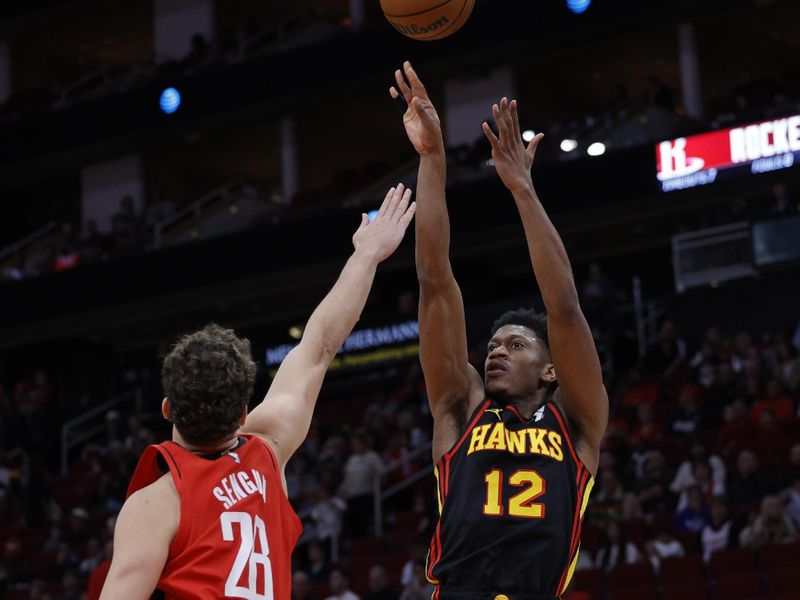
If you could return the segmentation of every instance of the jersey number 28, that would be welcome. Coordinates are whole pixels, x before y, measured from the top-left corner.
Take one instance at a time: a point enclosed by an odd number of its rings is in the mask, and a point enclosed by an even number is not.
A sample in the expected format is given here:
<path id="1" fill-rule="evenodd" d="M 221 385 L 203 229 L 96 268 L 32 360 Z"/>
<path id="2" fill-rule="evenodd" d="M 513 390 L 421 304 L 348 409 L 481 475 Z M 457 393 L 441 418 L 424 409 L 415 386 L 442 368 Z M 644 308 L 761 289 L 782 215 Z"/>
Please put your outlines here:
<path id="1" fill-rule="evenodd" d="M 238 552 L 225 585 L 225 597 L 238 598 L 243 598 L 247 600 L 274 600 L 272 573 L 265 523 L 257 514 L 254 519 L 247 512 L 225 512 L 220 515 L 223 541 L 235 541 L 233 523 L 238 524 L 241 541 Z M 248 570 L 246 587 L 238 585 L 246 568 Z M 263 575 L 259 584 L 259 570 Z M 259 593 L 258 589 L 263 589 L 263 593 Z"/>

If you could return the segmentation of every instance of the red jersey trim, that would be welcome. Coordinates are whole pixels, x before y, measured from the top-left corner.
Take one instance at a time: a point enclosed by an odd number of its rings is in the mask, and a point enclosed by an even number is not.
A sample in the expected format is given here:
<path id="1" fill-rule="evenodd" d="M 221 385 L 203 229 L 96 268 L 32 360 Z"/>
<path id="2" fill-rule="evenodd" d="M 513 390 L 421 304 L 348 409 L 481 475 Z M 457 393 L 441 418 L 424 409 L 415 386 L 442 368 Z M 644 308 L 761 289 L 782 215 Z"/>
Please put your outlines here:
<path id="1" fill-rule="evenodd" d="M 578 467 L 585 467 L 582 461 L 578 457 L 574 449 L 569 431 L 562 416 L 560 409 L 551 402 L 547 402 L 547 405 L 553 413 L 557 420 L 564 436 L 567 442 L 568 447 L 573 459 Z"/>
<path id="2" fill-rule="evenodd" d="M 486 408 L 491 404 L 491 400 L 487 399 L 483 403 L 479 405 L 475 412 L 465 431 L 455 445 L 442 456 L 448 458 L 453 456 L 463 444 L 478 421 L 483 414 Z"/>

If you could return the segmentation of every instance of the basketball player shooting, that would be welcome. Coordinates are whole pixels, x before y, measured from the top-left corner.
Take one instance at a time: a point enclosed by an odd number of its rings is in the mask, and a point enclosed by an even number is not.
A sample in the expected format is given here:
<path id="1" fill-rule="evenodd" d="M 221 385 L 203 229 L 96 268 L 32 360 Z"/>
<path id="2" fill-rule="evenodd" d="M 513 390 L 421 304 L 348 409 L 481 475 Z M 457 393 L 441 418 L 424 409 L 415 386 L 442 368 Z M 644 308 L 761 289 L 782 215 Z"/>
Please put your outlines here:
<path id="1" fill-rule="evenodd" d="M 420 289 L 420 356 L 434 422 L 433 457 L 438 485 L 440 517 L 428 554 L 427 576 L 435 586 L 434 600 L 550 600 L 560 596 L 568 585 L 577 560 L 582 518 L 598 466 L 600 442 L 607 426 L 608 406 L 599 360 L 589 328 L 580 307 L 568 256 L 534 189 L 530 173 L 542 134 L 537 135 L 526 147 L 521 139 L 516 101 L 503 100 L 491 108 L 499 136 L 484 122 L 483 131 L 490 143 L 497 172 L 516 203 L 523 225 L 534 273 L 545 304 L 547 316 L 523 309 L 505 313 L 494 323 L 488 345 L 484 380 L 469 363 L 463 300 L 449 261 L 450 230 L 445 195 L 446 163 L 440 120 L 420 79 L 407 61 L 395 74 L 397 87 L 390 88 L 391 97 L 407 104 L 403 126 L 420 157 L 417 191 L 416 263 Z"/>
<path id="2" fill-rule="evenodd" d="M 409 204 L 411 192 L 401 185 L 390 190 L 372 224 L 365 214 L 353 238 L 354 250 L 334 287 L 311 315 L 300 343 L 284 359 L 264 400 L 248 415 L 247 404 L 252 392 L 256 368 L 250 356 L 250 342 L 214 324 L 182 338 L 164 361 L 162 376 L 166 397 L 162 403 L 162 415 L 173 424 L 173 440 L 147 448 L 141 457 L 117 521 L 112 562 L 101 600 L 146 599 L 158 588 L 169 599 L 245 598 L 251 600 L 289 599 L 291 582 L 290 556 L 302 528 L 285 495 L 284 466 L 306 437 L 325 372 L 362 313 L 378 264 L 396 251 L 415 212 L 415 203 Z"/>

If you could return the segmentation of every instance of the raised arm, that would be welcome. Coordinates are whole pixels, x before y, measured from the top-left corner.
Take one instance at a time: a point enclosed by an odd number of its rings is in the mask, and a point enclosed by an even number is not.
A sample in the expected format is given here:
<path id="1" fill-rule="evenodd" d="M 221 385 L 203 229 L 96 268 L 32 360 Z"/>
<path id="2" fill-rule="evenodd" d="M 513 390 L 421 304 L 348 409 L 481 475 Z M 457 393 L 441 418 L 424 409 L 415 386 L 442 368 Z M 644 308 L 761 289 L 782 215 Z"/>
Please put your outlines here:
<path id="1" fill-rule="evenodd" d="M 530 172 L 537 146 L 544 135 L 538 133 L 526 148 L 521 139 L 516 100 L 509 103 L 504 97 L 500 104 L 492 108 L 499 135 L 499 140 L 485 122 L 483 126 L 484 132 L 492 146 L 492 155 L 500 178 L 512 194 L 521 216 L 533 269 L 548 314 L 548 338 L 559 387 L 558 397 L 569 417 L 580 429 L 581 447 L 586 446 L 582 459 L 591 470 L 596 470 L 600 443 L 608 422 L 608 400 L 603 383 L 601 367 L 591 332 L 581 309 L 569 259 L 561 239 L 546 213 L 533 187 Z"/>
<path id="2" fill-rule="evenodd" d="M 370 223 L 366 214 L 362 215 L 362 223 L 353 237 L 354 251 L 333 288 L 315 310 L 308 321 L 301 342 L 286 357 L 280 367 L 265 398 L 248 416 L 242 432 L 259 434 L 272 446 L 283 466 L 302 443 L 308 432 L 314 407 L 327 369 L 359 319 L 372 285 L 378 263 L 389 257 L 399 245 L 415 211 L 416 203 L 409 204 L 411 192 L 400 185 L 389 191 L 374 222 Z"/>
<path id="3" fill-rule="evenodd" d="M 410 64 L 406 61 L 403 71 L 397 70 L 395 74 L 397 87 L 390 88 L 390 96 L 407 104 L 403 120 L 407 135 L 420 156 L 417 187 L 416 248 L 416 266 L 420 289 L 419 323 L 420 331 L 420 358 L 432 413 L 435 421 L 433 449 L 435 460 L 454 444 L 474 403 L 482 399 L 482 382 L 473 368 L 469 365 L 463 299 L 452 271 L 449 258 L 450 226 L 445 196 L 446 162 L 440 120 L 424 86 Z"/>

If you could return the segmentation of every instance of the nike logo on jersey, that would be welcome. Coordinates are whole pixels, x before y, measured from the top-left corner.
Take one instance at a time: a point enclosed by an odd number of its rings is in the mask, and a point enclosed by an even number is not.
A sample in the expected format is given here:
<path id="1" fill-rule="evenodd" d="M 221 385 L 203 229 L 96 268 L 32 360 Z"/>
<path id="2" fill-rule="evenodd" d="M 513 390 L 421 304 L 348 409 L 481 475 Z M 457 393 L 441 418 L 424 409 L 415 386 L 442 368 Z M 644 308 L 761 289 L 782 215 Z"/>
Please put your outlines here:
<path id="1" fill-rule="evenodd" d="M 251 469 L 250 473 L 243 471 L 239 471 L 224 478 L 220 481 L 220 485 L 215 487 L 212 492 L 215 498 L 222 503 L 225 510 L 227 510 L 237 503 L 252 495 L 257 493 L 261 496 L 264 503 L 266 503 L 266 487 L 267 481 L 265 476 L 255 469 Z"/>
<path id="2" fill-rule="evenodd" d="M 519 430 L 510 430 L 506 428 L 505 423 L 501 422 L 477 426 L 472 431 L 467 455 L 477 452 L 491 450 L 509 452 L 515 454 L 538 454 L 550 457 L 558 461 L 563 461 L 562 437 L 558 432 L 539 428 L 527 428 Z"/>
<path id="3" fill-rule="evenodd" d="M 493 409 L 487 409 L 483 412 L 488 412 L 492 413 L 496 415 L 498 419 L 498 421 L 502 421 L 502 416 L 501 416 L 504 409 L 499 408 L 495 408 Z"/>

